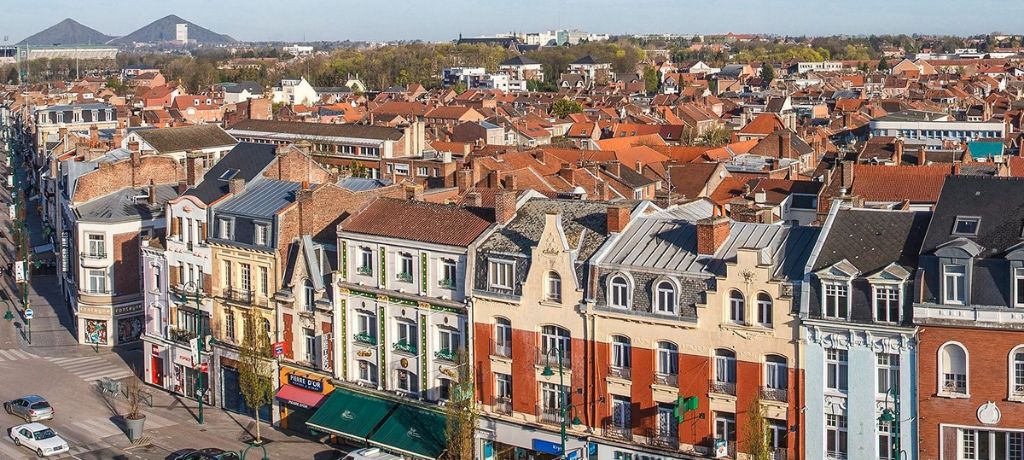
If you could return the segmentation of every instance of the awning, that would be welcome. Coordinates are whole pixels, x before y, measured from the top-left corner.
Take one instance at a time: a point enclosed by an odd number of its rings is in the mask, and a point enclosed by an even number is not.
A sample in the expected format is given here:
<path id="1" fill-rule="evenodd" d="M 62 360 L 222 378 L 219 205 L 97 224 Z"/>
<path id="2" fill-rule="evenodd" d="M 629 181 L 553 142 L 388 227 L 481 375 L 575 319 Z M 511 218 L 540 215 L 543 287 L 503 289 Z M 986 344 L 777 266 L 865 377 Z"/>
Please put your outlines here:
<path id="1" fill-rule="evenodd" d="M 445 436 L 447 420 L 444 414 L 429 409 L 400 404 L 376 431 L 368 439 L 369 443 L 383 448 L 419 458 L 436 459 L 443 453 L 447 445 Z"/>
<path id="2" fill-rule="evenodd" d="M 393 410 L 397 403 L 383 399 L 343 389 L 338 387 L 327 398 L 307 422 L 307 426 L 313 429 L 338 435 L 359 441 L 364 443 L 369 436 Z"/>
<path id="3" fill-rule="evenodd" d="M 289 384 L 286 384 L 281 386 L 275 396 L 276 398 L 284 401 L 296 406 L 308 409 L 319 407 L 321 403 L 326 397 L 326 395 Z"/>

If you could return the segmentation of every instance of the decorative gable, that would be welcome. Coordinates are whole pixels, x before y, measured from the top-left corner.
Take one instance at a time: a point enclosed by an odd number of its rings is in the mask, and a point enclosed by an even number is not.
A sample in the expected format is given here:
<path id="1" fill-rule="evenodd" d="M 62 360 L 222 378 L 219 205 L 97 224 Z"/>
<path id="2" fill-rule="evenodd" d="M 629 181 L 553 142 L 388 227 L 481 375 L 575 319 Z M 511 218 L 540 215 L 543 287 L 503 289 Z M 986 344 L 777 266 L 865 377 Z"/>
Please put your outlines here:
<path id="1" fill-rule="evenodd" d="M 846 259 L 844 259 L 815 273 L 819 278 L 823 279 L 841 281 L 848 281 L 860 275 L 860 270 Z"/>

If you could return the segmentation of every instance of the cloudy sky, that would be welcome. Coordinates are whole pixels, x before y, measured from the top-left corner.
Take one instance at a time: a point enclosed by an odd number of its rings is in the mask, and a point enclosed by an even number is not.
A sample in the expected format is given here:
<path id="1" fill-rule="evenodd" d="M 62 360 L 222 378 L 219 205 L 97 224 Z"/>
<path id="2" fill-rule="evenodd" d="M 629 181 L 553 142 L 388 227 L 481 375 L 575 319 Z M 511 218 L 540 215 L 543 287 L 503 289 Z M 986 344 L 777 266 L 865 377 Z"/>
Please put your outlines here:
<path id="1" fill-rule="evenodd" d="M 736 32 L 822 35 L 837 34 L 923 33 L 973 34 L 997 31 L 1009 33 L 1024 33 L 1024 2 L 984 0 L 726 0 L 715 2 L 692 0 L 464 0 L 427 1 L 399 0 L 378 1 L 322 0 L 3 0 L 4 10 L 0 17 L 0 35 L 8 36 L 12 44 L 67 17 L 110 35 L 123 35 L 168 14 L 176 14 L 203 27 L 244 40 L 374 40 L 421 39 L 431 41 L 449 40 L 461 34 L 471 36 L 511 31 L 535 31 L 559 28 L 573 28 L 600 33 L 713 33 Z"/>

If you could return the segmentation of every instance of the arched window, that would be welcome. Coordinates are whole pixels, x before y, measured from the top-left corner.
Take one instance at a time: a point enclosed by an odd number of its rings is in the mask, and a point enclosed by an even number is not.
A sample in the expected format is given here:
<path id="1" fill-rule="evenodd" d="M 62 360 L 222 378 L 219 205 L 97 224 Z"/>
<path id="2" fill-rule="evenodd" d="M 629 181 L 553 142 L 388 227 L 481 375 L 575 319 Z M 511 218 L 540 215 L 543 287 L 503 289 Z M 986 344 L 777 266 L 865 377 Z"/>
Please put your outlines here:
<path id="1" fill-rule="evenodd" d="M 554 325 L 547 325 L 542 326 L 541 337 L 541 352 L 544 365 L 558 366 L 557 358 L 559 351 L 561 352 L 563 365 L 567 365 L 571 360 L 571 339 L 570 332 L 566 329 L 562 327 Z"/>
<path id="2" fill-rule="evenodd" d="M 769 355 L 765 357 L 764 380 L 764 389 L 762 396 L 766 399 L 783 402 L 787 402 L 788 376 L 788 369 L 786 357 L 775 355 Z"/>
<path id="3" fill-rule="evenodd" d="M 511 357 L 512 339 L 512 327 L 509 319 L 500 317 L 495 317 L 495 332 L 492 355 L 506 357 Z"/>
<path id="4" fill-rule="evenodd" d="M 629 371 L 631 367 L 631 342 L 629 337 L 618 335 L 612 336 L 611 351 L 611 360 L 609 374 L 614 377 L 629 378 Z"/>
<path id="5" fill-rule="evenodd" d="M 736 372 L 736 357 L 733 351 L 726 349 L 715 349 L 715 379 L 716 389 L 718 393 L 735 394 Z"/>
<path id="6" fill-rule="evenodd" d="M 677 301 L 675 288 L 671 282 L 665 280 L 656 284 L 656 312 L 664 314 L 675 314 L 676 312 Z"/>
<path id="7" fill-rule="evenodd" d="M 678 348 L 676 344 L 666 341 L 659 341 L 657 349 L 657 358 L 656 381 L 657 383 L 673 385 L 677 384 L 678 368 Z"/>
<path id="8" fill-rule="evenodd" d="M 968 358 L 967 353 L 963 346 L 957 343 L 947 343 L 940 348 L 939 357 L 940 362 L 939 371 L 939 393 L 950 395 L 966 395 L 968 390 Z"/>
<path id="9" fill-rule="evenodd" d="M 734 289 L 729 292 L 729 320 L 734 323 L 744 323 L 745 319 L 745 300 L 744 295 L 739 291 Z"/>
<path id="10" fill-rule="evenodd" d="M 609 283 L 609 287 L 608 302 L 610 306 L 618 308 L 629 308 L 629 285 L 625 277 L 618 275 L 612 277 Z"/>
<path id="11" fill-rule="evenodd" d="M 1011 351 L 1010 356 L 1010 396 L 1014 399 L 1024 399 L 1024 345 L 1020 345 Z"/>
<path id="12" fill-rule="evenodd" d="M 758 323 L 763 326 L 770 327 L 773 322 L 773 302 L 771 296 L 766 293 L 762 292 L 757 294 L 757 307 Z"/>
<path id="13" fill-rule="evenodd" d="M 560 276 L 557 272 L 552 271 L 547 273 L 546 278 L 546 298 L 548 301 L 560 303 L 562 296 L 562 284 Z"/>

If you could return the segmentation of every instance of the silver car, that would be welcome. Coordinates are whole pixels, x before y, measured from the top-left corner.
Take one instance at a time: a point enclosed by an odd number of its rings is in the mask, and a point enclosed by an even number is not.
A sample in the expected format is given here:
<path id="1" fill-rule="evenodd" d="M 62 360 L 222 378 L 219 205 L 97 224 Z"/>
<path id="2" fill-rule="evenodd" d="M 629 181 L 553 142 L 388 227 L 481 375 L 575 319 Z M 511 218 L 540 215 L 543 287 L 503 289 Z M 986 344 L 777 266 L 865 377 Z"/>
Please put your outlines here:
<path id="1" fill-rule="evenodd" d="M 36 395 L 31 395 L 5 402 L 4 403 L 4 410 L 9 414 L 17 415 L 29 422 L 52 419 L 54 415 L 54 411 L 52 407 L 43 397 Z"/>

